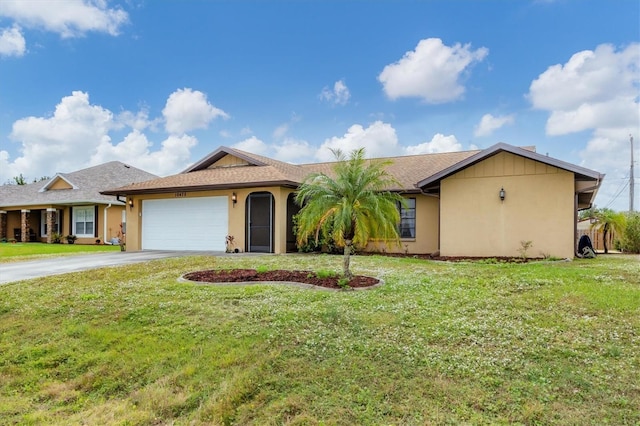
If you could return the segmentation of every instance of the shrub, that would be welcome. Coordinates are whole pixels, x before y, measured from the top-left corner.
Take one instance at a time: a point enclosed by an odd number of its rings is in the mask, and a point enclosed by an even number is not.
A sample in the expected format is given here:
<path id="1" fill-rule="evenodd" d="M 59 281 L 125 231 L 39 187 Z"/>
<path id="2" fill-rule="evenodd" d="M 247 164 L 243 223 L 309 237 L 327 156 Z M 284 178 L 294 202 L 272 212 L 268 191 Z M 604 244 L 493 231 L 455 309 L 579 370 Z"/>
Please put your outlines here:
<path id="1" fill-rule="evenodd" d="M 316 277 L 321 279 L 326 278 L 332 278 L 337 276 L 337 273 L 333 271 L 329 270 L 320 270 L 316 271 Z"/>
<path id="2" fill-rule="evenodd" d="M 623 234 L 621 247 L 626 251 L 633 253 L 640 253 L 640 213 L 634 212 L 636 213 L 630 213 L 627 218 L 627 222 L 625 230 Z"/>

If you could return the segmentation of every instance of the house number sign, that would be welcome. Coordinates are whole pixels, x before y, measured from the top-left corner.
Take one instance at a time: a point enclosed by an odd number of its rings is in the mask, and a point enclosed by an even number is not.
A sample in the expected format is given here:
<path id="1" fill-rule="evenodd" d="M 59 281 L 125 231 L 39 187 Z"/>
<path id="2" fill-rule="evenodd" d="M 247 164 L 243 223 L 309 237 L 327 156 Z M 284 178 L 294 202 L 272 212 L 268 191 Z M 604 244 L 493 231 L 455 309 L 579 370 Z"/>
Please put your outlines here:
<path id="1" fill-rule="evenodd" d="M 187 192 L 176 192 L 175 195 L 176 198 L 186 197 Z"/>

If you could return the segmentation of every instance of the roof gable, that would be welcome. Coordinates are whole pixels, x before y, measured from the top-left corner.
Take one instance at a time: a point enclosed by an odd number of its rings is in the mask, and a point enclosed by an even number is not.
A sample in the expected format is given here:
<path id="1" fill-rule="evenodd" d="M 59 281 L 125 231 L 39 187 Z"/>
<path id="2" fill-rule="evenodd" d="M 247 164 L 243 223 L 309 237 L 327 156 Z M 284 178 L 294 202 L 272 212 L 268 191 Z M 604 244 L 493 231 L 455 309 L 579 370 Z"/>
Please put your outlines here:
<path id="1" fill-rule="evenodd" d="M 202 170 L 210 168 L 216 168 L 216 165 L 224 167 L 237 166 L 247 166 L 251 165 L 256 166 L 262 166 L 267 165 L 260 161 L 256 160 L 255 156 L 247 155 L 248 153 L 223 146 L 222 146 L 202 159 L 181 172 L 182 173 L 188 173 Z"/>
<path id="2" fill-rule="evenodd" d="M 78 189 L 76 185 L 74 184 L 64 176 L 58 173 L 51 179 L 41 188 L 39 192 L 44 192 L 50 190 L 75 189 Z"/>
<path id="3" fill-rule="evenodd" d="M 540 154 L 527 149 L 517 147 L 503 143 L 498 143 L 440 171 L 418 182 L 417 187 L 427 190 L 432 187 L 437 186 L 441 180 L 493 156 L 501 152 L 506 152 L 567 171 L 574 173 L 577 180 L 586 180 L 601 181 L 604 176 L 598 172 Z"/>

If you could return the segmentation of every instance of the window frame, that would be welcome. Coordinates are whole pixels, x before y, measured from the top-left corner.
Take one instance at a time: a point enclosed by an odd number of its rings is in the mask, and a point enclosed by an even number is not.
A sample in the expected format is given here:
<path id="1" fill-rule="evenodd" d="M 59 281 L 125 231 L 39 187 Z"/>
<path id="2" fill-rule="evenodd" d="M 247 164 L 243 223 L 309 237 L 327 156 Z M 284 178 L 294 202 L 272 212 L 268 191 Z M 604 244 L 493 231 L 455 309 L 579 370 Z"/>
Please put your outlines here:
<path id="1" fill-rule="evenodd" d="M 47 210 L 41 210 L 41 237 L 48 237 L 47 220 Z M 60 210 L 56 208 L 55 212 L 55 216 L 54 223 L 55 233 L 60 233 L 61 228 L 60 219 Z"/>
<path id="2" fill-rule="evenodd" d="M 96 219 L 95 214 L 95 206 L 74 206 L 73 211 L 72 223 L 73 225 L 72 234 L 80 238 L 93 238 L 95 234 Z M 84 233 L 78 233 L 77 228 L 78 218 L 80 211 L 85 212 L 89 212 L 89 214 L 83 213 L 86 215 L 85 220 L 81 223 L 84 223 Z M 91 222 L 92 226 L 91 233 L 86 233 L 86 224 Z M 87 217 L 91 217 L 91 221 L 86 220 Z"/>
<path id="3" fill-rule="evenodd" d="M 404 200 L 409 204 L 406 208 L 399 201 L 397 205 L 400 217 L 400 222 L 398 225 L 398 234 L 401 240 L 416 240 L 416 224 L 417 220 L 416 211 L 417 202 L 415 197 L 408 197 Z M 408 229 L 409 236 L 403 236 L 403 232 Z M 411 223 L 408 225 L 405 223 L 407 222 Z"/>

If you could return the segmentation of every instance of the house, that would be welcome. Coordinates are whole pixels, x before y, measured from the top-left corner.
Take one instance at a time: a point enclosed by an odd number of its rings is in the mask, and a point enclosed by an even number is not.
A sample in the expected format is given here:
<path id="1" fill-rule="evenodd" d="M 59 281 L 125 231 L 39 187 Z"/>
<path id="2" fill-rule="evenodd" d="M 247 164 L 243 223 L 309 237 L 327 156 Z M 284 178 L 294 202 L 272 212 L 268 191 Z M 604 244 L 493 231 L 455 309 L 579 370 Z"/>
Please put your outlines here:
<path id="1" fill-rule="evenodd" d="M 77 243 L 94 244 L 97 240 L 108 242 L 120 232 L 120 223 L 126 228 L 125 203 L 116 196 L 100 194 L 101 190 L 156 178 L 157 176 L 117 161 L 115 161 L 69 173 L 58 173 L 51 179 L 25 185 L 0 185 L 0 239 L 14 239 L 18 241 L 52 242 L 53 233 L 77 236 Z"/>
<path id="2" fill-rule="evenodd" d="M 401 193 L 407 200 L 407 206 L 399 206 L 402 219 L 400 225 L 401 247 L 386 247 L 387 251 L 399 251 L 418 254 L 439 252 L 444 256 L 518 256 L 524 240 L 533 242 L 528 256 L 550 255 L 560 257 L 573 257 L 575 250 L 577 211 L 590 207 L 604 176 L 597 172 L 539 154 L 531 150 L 500 143 L 483 150 L 394 157 L 387 171 L 399 181 L 398 187 L 388 189 Z M 293 217 L 300 209 L 294 202 L 295 190 L 310 172 L 331 173 L 332 163 L 294 165 L 236 149 L 221 147 L 179 174 L 107 190 L 102 193 L 128 198 L 128 250 L 164 249 L 223 251 L 227 235 L 233 236 L 235 247 L 242 251 L 275 253 L 296 252 Z"/>

